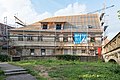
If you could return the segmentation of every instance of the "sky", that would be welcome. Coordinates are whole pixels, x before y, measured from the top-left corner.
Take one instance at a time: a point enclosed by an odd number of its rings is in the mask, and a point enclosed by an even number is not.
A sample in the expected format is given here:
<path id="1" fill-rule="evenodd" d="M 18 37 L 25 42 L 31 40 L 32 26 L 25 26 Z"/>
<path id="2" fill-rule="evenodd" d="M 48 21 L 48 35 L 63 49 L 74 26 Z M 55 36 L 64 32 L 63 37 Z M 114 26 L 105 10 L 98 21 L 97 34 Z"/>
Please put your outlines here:
<path id="1" fill-rule="evenodd" d="M 30 24 L 41 20 L 49 17 L 65 15 L 76 15 L 83 14 L 95 11 L 100 9 L 104 7 L 104 2 L 107 8 L 107 6 L 116 5 L 113 7 L 105 10 L 105 22 L 108 27 L 105 33 L 108 37 L 108 39 L 112 39 L 119 31 L 120 33 L 120 20 L 119 20 L 117 15 L 117 11 L 120 10 L 120 0 L 0 0 L 0 23 L 4 23 L 4 17 L 8 16 L 7 17 L 7 24 L 13 26 L 19 27 L 17 26 L 16 26 L 14 16 L 16 16 L 20 19 L 27 24 Z M 102 12 L 98 12 L 99 14 Z"/>

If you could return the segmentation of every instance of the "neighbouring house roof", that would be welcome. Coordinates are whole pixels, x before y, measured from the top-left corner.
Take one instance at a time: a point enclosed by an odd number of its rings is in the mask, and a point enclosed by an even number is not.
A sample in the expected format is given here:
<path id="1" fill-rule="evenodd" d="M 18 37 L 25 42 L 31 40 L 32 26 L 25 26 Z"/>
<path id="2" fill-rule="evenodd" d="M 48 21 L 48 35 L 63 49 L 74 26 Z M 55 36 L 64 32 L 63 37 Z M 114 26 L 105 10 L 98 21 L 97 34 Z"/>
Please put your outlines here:
<path id="1" fill-rule="evenodd" d="M 109 41 L 104 45 L 104 48 L 108 45 L 115 39 L 116 39 L 117 36 L 120 36 L 120 32 L 118 32 L 117 35 L 116 35 Z"/>
<path id="2" fill-rule="evenodd" d="M 42 20 L 34 23 L 25 27 L 17 28 L 12 30 L 41 30 L 41 23 L 53 23 L 51 22 L 56 23 L 65 23 L 65 26 L 67 26 L 71 25 L 72 27 L 72 28 L 76 29 L 80 29 L 84 27 L 85 29 L 86 27 L 86 26 L 90 25 L 95 29 L 101 29 L 100 22 L 98 14 L 83 14 L 81 15 L 64 16 L 60 16 L 48 18 Z"/>

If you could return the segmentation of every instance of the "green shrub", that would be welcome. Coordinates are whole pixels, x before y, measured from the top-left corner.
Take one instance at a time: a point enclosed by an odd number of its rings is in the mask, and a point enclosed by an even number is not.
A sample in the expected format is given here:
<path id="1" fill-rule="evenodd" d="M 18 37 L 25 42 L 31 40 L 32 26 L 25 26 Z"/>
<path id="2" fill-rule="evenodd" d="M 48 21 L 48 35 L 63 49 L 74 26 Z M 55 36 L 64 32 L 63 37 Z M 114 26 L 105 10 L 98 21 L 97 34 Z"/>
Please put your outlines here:
<path id="1" fill-rule="evenodd" d="M 74 61 L 75 60 L 79 60 L 79 57 L 75 55 L 57 55 L 56 58 L 60 60 L 65 60 L 70 61 L 70 60 Z"/>
<path id="2" fill-rule="evenodd" d="M 0 76 L 4 74 L 4 73 L 1 69 L 0 72 Z"/>
<path id="3" fill-rule="evenodd" d="M 0 54 L 0 61 L 5 62 L 10 61 L 10 57 L 8 55 L 4 55 Z"/>
<path id="4" fill-rule="evenodd" d="M 112 73 L 119 74 L 120 74 L 120 65 L 116 64 L 115 65 L 111 65 L 113 66 L 109 69 Z"/>

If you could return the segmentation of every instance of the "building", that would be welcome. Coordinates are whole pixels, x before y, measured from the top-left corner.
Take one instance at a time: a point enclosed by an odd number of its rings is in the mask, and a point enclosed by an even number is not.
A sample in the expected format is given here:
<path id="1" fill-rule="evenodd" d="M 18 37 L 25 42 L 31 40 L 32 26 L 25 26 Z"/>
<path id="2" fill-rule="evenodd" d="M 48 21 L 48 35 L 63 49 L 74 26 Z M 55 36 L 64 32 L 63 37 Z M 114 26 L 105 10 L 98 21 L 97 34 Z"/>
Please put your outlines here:
<path id="1" fill-rule="evenodd" d="M 90 56 L 97 55 L 98 53 L 98 48 L 101 48 L 102 44 L 102 42 L 101 40 L 103 31 L 100 25 L 100 20 L 98 14 L 82 14 L 82 15 L 64 16 L 60 16 L 48 18 L 37 22 L 28 26 L 15 29 L 9 30 L 10 34 L 10 41 L 11 39 L 10 45 L 14 47 L 14 48 L 10 50 L 10 54 L 15 55 L 29 56 L 32 55 L 36 56 L 47 55 L 51 55 L 68 54 L 81 55 Z"/>
<path id="2" fill-rule="evenodd" d="M 105 61 L 106 62 L 112 61 L 116 62 L 120 64 L 120 31 L 115 37 L 106 44 L 105 45 L 103 48 L 103 53 L 102 54 Z"/>
<path id="3" fill-rule="evenodd" d="M 8 29 L 13 29 L 13 27 L 7 25 L 2 23 L 0 23 L 0 51 L 1 53 L 0 54 L 6 54 L 6 50 L 8 46 Z"/>

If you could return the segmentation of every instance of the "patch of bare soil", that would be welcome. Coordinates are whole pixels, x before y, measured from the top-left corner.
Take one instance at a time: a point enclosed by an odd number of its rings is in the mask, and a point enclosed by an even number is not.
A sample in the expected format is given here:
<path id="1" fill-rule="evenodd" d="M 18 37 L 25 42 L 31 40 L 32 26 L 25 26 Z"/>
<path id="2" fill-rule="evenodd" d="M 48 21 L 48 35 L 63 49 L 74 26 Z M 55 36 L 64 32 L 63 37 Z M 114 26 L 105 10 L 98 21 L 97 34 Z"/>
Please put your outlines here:
<path id="1" fill-rule="evenodd" d="M 37 71 L 38 71 L 40 76 L 48 79 L 48 80 L 52 80 L 53 79 L 49 76 L 48 72 L 50 69 L 50 67 L 46 67 L 41 65 L 38 65 L 33 68 Z"/>

